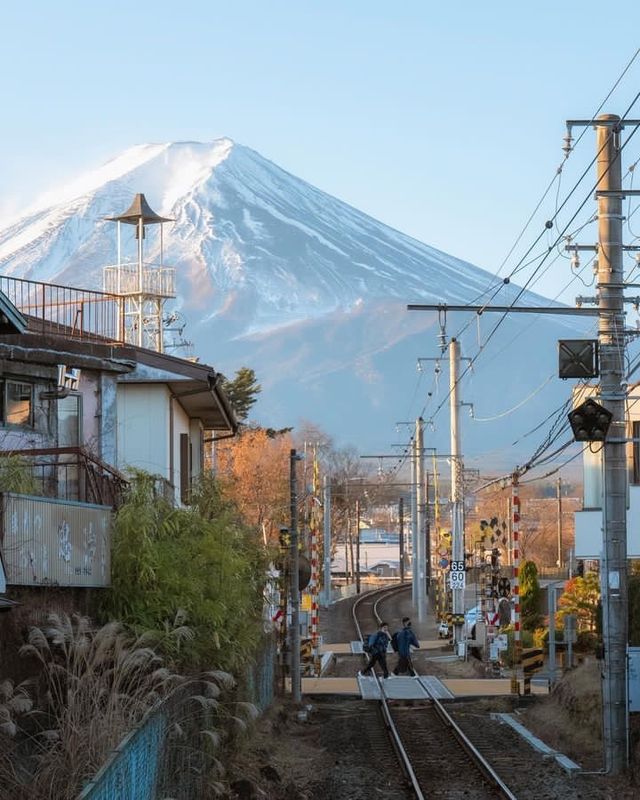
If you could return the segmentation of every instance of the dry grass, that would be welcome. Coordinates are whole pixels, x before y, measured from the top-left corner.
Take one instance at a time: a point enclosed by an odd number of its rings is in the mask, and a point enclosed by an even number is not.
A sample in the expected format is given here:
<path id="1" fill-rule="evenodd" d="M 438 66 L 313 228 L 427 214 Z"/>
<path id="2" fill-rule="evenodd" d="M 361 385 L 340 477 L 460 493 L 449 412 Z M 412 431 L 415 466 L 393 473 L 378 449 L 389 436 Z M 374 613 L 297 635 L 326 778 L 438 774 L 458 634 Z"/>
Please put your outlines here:
<path id="1" fill-rule="evenodd" d="M 208 753 L 213 785 L 223 769 L 215 756 L 228 730 L 243 726 L 252 709 L 244 706 L 234 716 L 238 704 L 228 705 L 225 693 L 235 682 L 229 673 L 213 671 L 196 678 L 179 675 L 165 666 L 153 647 L 154 642 L 149 636 L 133 637 L 118 623 L 110 623 L 96 630 L 85 617 L 51 616 L 46 627 L 32 627 L 20 654 L 37 659 L 41 674 L 29 692 L 26 686 L 15 687 L 8 681 L 0 682 L 0 784 L 12 800 L 73 800 L 84 783 L 95 774 L 125 735 L 139 723 L 148 712 L 179 691 L 187 693 L 188 702 L 173 703 L 176 712 L 170 719 L 174 735 L 179 738 L 189 715 L 209 723 L 198 734 L 201 748 Z M 179 635 L 188 636 L 188 630 L 181 626 Z"/>
<path id="2" fill-rule="evenodd" d="M 529 728 L 548 744 L 557 749 L 587 768 L 600 768 L 602 758 L 602 725 L 600 668 L 596 661 L 586 662 L 563 676 L 555 686 L 551 695 L 527 710 L 523 721 Z"/>

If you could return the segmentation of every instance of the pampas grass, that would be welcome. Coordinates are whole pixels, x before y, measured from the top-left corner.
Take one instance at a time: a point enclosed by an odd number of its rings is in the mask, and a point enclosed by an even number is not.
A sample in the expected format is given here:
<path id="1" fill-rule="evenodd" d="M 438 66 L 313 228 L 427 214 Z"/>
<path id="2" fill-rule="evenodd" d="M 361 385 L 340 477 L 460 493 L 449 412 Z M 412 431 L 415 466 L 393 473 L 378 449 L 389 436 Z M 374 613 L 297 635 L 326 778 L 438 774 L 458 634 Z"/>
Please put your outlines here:
<path id="1" fill-rule="evenodd" d="M 0 681 L 0 785 L 8 788 L 2 796 L 20 800 L 75 800 L 82 787 L 100 768 L 129 731 L 135 728 L 153 709 L 161 707 L 167 714 L 171 739 L 181 740 L 181 745 L 195 752 L 198 758 L 192 759 L 211 787 L 220 785 L 219 749 L 227 738 L 253 716 L 254 709 L 231 701 L 227 694 L 234 686 L 234 679 L 228 673 L 216 670 L 197 676 L 183 676 L 166 666 L 152 645 L 149 635 L 134 636 L 119 623 L 113 622 L 96 629 L 86 617 L 62 615 L 50 615 L 45 626 L 31 628 L 20 654 L 36 660 L 41 671 L 33 686 L 14 686 L 11 681 Z M 177 626 L 180 638 L 189 635 L 182 617 Z"/>

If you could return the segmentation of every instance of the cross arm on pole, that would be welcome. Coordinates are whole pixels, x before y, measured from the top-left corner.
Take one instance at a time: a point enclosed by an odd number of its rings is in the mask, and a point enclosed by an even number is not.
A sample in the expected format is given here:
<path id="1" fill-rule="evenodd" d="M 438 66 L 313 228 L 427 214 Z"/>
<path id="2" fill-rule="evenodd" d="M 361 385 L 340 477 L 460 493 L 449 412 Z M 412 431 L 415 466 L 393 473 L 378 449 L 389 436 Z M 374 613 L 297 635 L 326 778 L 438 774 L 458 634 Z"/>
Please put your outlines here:
<path id="1" fill-rule="evenodd" d="M 528 306 L 465 305 L 430 304 L 407 304 L 407 311 L 434 311 L 441 312 L 466 311 L 474 312 L 479 315 L 490 312 L 501 313 L 521 313 L 584 316 L 595 317 L 599 315 L 598 309 L 586 308 L 575 308 L 559 306 Z"/>

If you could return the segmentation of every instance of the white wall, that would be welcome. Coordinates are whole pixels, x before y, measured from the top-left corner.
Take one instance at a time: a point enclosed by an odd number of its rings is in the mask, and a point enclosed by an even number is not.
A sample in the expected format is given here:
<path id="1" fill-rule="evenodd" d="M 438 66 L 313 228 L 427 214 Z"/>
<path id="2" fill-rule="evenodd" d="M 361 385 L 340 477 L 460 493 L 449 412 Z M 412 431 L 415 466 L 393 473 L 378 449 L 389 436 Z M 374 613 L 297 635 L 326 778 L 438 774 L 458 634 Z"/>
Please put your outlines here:
<path id="1" fill-rule="evenodd" d="M 599 559 L 603 548 L 602 537 L 602 511 L 597 509 L 592 511 L 575 512 L 575 553 L 577 559 Z M 628 558 L 640 558 L 640 486 L 631 486 L 629 490 L 630 504 L 627 514 L 627 542 Z"/>
<path id="2" fill-rule="evenodd" d="M 170 423 L 169 414 L 170 394 L 166 385 L 144 384 L 122 384 L 117 386 L 117 467 L 122 470 L 129 466 L 137 467 L 151 473 L 160 475 L 167 480 L 173 482 L 169 467 L 170 462 L 169 441 Z"/>

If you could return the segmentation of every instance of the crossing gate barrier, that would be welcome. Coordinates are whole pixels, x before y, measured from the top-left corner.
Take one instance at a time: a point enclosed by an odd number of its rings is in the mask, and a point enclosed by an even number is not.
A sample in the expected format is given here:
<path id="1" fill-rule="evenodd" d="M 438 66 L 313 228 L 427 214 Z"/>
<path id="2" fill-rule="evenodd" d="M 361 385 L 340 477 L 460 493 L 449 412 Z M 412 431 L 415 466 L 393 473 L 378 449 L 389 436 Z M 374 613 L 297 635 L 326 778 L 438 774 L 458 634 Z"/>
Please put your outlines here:
<path id="1" fill-rule="evenodd" d="M 522 658 L 521 662 L 524 676 L 524 686 L 523 691 L 524 695 L 531 695 L 531 677 L 537 672 L 541 670 L 544 666 L 544 651 L 540 648 L 527 648 L 522 650 Z"/>

